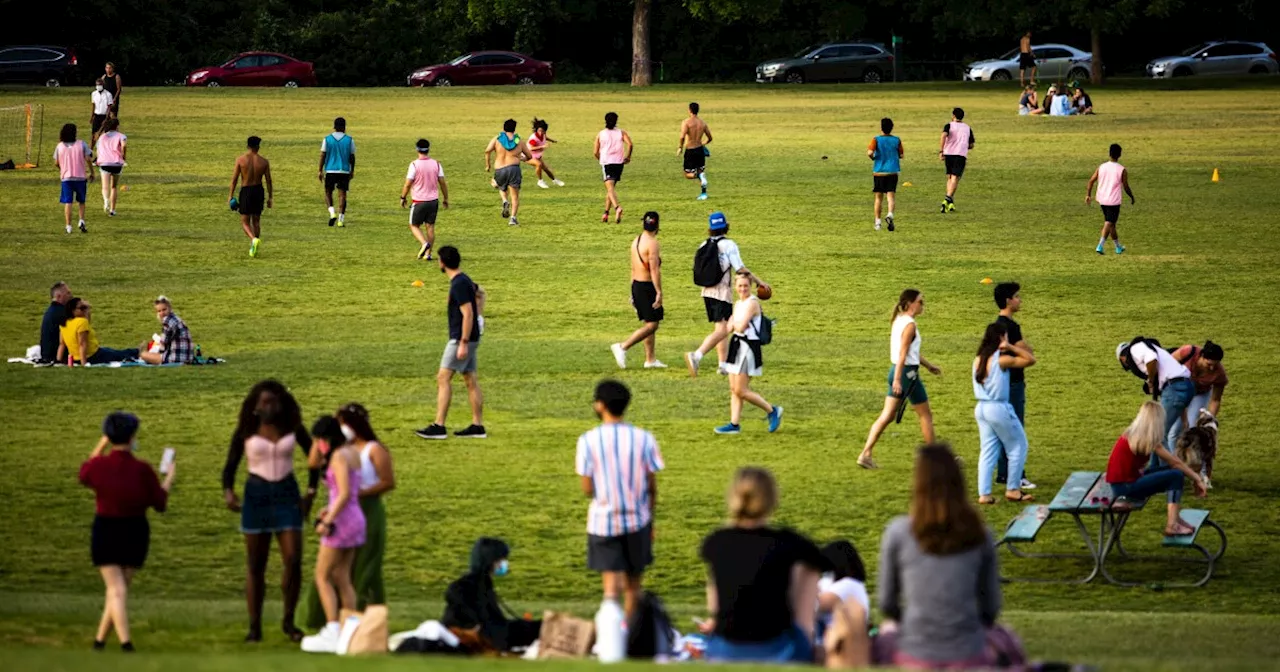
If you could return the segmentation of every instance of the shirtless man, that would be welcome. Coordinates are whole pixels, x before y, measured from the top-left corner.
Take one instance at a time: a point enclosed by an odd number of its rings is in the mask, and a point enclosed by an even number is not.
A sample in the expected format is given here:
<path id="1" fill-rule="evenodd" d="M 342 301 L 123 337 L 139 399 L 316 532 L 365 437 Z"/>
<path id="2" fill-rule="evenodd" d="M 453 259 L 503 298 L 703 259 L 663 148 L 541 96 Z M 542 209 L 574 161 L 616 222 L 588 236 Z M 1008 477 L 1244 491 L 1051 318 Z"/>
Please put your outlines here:
<path id="1" fill-rule="evenodd" d="M 698 102 L 689 103 L 689 117 L 682 122 L 680 136 L 678 155 L 682 154 L 685 179 L 699 179 L 702 191 L 696 200 L 707 200 L 707 179 L 705 175 L 705 167 L 706 159 L 710 152 L 704 146 L 712 141 L 712 135 L 706 123 L 698 117 L 700 109 Z"/>
<path id="2" fill-rule="evenodd" d="M 1025 87 L 1026 85 L 1026 70 L 1031 69 L 1031 85 L 1035 86 L 1036 82 L 1037 66 L 1034 53 L 1031 46 L 1031 31 L 1028 29 L 1020 39 L 1019 56 L 1020 84 Z"/>
<path id="3" fill-rule="evenodd" d="M 494 174 L 494 186 L 499 189 L 502 196 L 502 216 L 509 219 L 509 226 L 518 226 L 519 192 L 522 184 L 521 161 L 526 161 L 532 158 L 525 144 L 516 132 L 517 123 L 513 118 L 504 121 L 503 132 L 490 141 L 484 153 L 486 174 L 492 169 Z M 491 155 L 496 153 L 496 157 L 491 165 Z"/>
<path id="4" fill-rule="evenodd" d="M 244 232 L 251 238 L 250 257 L 256 257 L 260 240 L 260 218 L 264 207 L 271 208 L 273 204 L 273 184 L 268 160 L 258 154 L 262 139 L 257 136 L 250 136 L 247 140 L 247 151 L 237 158 L 229 192 L 229 202 L 231 209 L 239 211 Z M 238 201 L 236 197 L 237 183 L 242 183 Z M 265 181 L 265 194 L 263 186 Z"/>
<path id="5" fill-rule="evenodd" d="M 639 320 L 644 323 L 624 342 L 610 345 L 618 367 L 626 369 L 626 351 L 637 343 L 644 342 L 645 358 L 644 368 L 668 368 L 661 361 L 657 360 L 655 352 L 655 335 L 664 317 L 662 302 L 661 261 L 660 245 L 656 237 L 659 230 L 659 214 L 651 210 L 643 216 L 643 231 L 632 244 L 630 252 L 631 268 L 631 292 L 632 302 Z"/>

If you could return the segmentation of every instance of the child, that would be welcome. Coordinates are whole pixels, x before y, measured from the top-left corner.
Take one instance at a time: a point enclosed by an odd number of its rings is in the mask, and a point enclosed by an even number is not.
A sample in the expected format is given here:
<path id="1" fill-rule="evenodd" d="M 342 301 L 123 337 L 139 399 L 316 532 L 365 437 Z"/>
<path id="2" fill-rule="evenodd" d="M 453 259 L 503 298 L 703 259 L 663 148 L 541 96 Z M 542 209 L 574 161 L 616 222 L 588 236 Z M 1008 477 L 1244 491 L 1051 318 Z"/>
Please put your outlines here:
<path id="1" fill-rule="evenodd" d="M 873 161 L 874 229 L 880 231 L 881 223 L 882 200 L 887 197 L 888 203 L 887 227 L 890 232 L 895 231 L 894 214 L 896 188 L 900 171 L 900 159 L 904 157 L 903 145 L 898 137 L 891 134 L 894 125 L 892 119 L 884 117 L 881 121 L 882 134 L 873 138 L 868 147 L 867 155 Z"/>
<path id="2" fill-rule="evenodd" d="M 82 233 L 87 233 L 85 218 L 85 204 L 88 182 L 93 180 L 93 173 L 89 166 L 89 159 L 92 155 L 89 146 L 76 138 L 77 128 L 75 124 L 65 124 L 60 131 L 60 141 L 55 149 L 54 160 L 60 172 L 61 182 L 61 193 L 60 202 L 64 204 L 66 233 L 72 233 L 71 214 L 73 200 L 79 204 L 79 228 Z"/>
<path id="3" fill-rule="evenodd" d="M 1118 241 L 1117 225 L 1122 199 L 1121 188 L 1131 201 L 1131 205 L 1135 203 L 1134 195 L 1129 185 L 1127 169 L 1118 162 L 1122 152 L 1120 144 L 1112 144 L 1109 149 L 1110 160 L 1100 165 L 1088 181 L 1085 205 L 1091 204 L 1094 186 L 1098 184 L 1097 201 L 1102 210 L 1104 221 L 1099 242 L 1095 250 L 1099 255 L 1103 255 L 1105 242 L 1109 234 L 1114 242 L 1116 255 L 1122 254 L 1126 249 Z"/>
<path id="4" fill-rule="evenodd" d="M 552 171 L 542 158 L 545 149 L 548 143 L 558 142 L 546 135 L 548 127 L 548 123 L 535 117 L 532 123 L 533 133 L 528 140 L 527 144 L 531 157 L 530 163 L 535 166 L 538 186 L 545 189 L 550 187 L 543 178 L 544 172 L 556 185 L 561 187 L 565 186 L 564 182 L 557 179 Z"/>

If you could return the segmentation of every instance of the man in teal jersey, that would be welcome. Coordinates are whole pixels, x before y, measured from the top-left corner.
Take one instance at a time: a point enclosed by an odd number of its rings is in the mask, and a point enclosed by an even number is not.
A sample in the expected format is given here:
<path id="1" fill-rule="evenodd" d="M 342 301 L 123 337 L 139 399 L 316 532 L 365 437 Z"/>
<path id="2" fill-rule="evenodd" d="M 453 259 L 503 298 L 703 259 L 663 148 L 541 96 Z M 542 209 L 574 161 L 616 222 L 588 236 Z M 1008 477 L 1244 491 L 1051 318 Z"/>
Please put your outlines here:
<path id="1" fill-rule="evenodd" d="M 882 134 L 874 137 L 868 145 L 867 155 L 873 161 L 874 229 L 880 231 L 881 225 L 882 200 L 887 197 L 888 205 L 888 213 L 885 221 L 889 232 L 895 231 L 894 216 L 895 198 L 900 169 L 900 160 L 905 155 L 900 138 L 891 134 L 894 124 L 890 118 L 882 118 L 881 123 Z"/>
<path id="2" fill-rule="evenodd" d="M 345 118 L 339 117 L 334 120 L 334 132 L 322 139 L 318 179 L 324 183 L 326 204 L 329 214 L 329 226 L 345 226 L 345 214 L 347 206 L 347 194 L 354 171 L 356 161 L 354 140 L 345 133 L 346 123 Z M 333 200 L 333 193 L 336 188 L 340 193 L 339 208 L 335 211 Z"/>

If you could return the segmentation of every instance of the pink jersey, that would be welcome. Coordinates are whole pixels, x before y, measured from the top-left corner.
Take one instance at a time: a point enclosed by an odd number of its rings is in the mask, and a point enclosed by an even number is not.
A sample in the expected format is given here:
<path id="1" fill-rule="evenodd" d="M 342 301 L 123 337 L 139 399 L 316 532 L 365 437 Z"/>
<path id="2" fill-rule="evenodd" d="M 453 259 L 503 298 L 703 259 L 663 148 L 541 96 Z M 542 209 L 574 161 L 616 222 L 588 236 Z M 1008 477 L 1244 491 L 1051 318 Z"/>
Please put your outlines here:
<path id="1" fill-rule="evenodd" d="M 1114 161 L 1109 161 L 1100 165 L 1098 169 L 1098 183 L 1096 199 L 1099 205 L 1118 206 L 1122 204 L 1123 188 L 1123 174 L 1126 168 L 1121 164 Z"/>
<path id="2" fill-rule="evenodd" d="M 547 142 L 545 135 L 540 137 L 536 132 L 528 138 L 527 144 L 529 151 L 533 158 L 538 159 L 542 156 L 544 149 L 546 148 Z"/>
<path id="3" fill-rule="evenodd" d="M 127 137 L 123 134 L 116 131 L 111 131 L 101 136 L 98 141 L 96 154 L 97 158 L 96 163 L 100 166 L 118 166 L 124 164 L 124 149 L 126 145 Z"/>
<path id="4" fill-rule="evenodd" d="M 87 179 L 88 159 L 91 154 L 90 149 L 84 141 L 77 140 L 71 144 L 59 143 L 55 150 L 54 157 L 60 169 L 60 176 L 62 181 L 81 181 Z"/>
<path id="5" fill-rule="evenodd" d="M 600 165 L 624 164 L 625 159 L 625 148 L 623 140 L 623 133 L 621 129 L 602 129 L 597 136 L 600 146 Z"/>
<path id="6" fill-rule="evenodd" d="M 410 195 L 412 202 L 416 203 L 437 200 L 439 196 L 439 179 L 444 177 L 444 172 L 439 162 L 431 158 L 419 158 L 410 164 L 406 177 L 411 183 Z"/>
<path id="7" fill-rule="evenodd" d="M 943 154 L 953 156 L 967 156 L 969 149 L 969 145 L 972 135 L 971 129 L 967 124 L 957 121 L 953 121 L 947 126 L 949 127 L 948 134 L 943 147 Z"/>

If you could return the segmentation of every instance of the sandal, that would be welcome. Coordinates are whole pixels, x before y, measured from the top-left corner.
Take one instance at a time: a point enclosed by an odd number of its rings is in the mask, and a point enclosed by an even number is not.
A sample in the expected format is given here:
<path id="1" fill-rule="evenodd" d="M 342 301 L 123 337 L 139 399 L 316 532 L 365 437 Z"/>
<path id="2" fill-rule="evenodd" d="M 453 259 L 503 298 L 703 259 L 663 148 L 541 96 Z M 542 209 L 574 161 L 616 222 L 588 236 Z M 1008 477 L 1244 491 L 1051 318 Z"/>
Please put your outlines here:
<path id="1" fill-rule="evenodd" d="M 1195 528 L 1189 525 L 1181 524 L 1173 528 L 1166 527 L 1164 531 L 1164 535 L 1173 537 L 1184 536 L 1188 536 L 1195 532 Z"/>
<path id="2" fill-rule="evenodd" d="M 1020 491 L 1016 491 L 1020 494 L 1016 497 L 1010 497 L 1007 492 L 1004 498 L 1008 501 L 1017 503 L 1024 502 L 1030 502 L 1035 501 L 1035 496 Z"/>
<path id="3" fill-rule="evenodd" d="M 997 503 L 997 500 L 992 496 L 980 496 L 978 500 L 978 504 L 986 506 L 987 505 L 993 505 Z"/>
<path id="4" fill-rule="evenodd" d="M 865 469 L 870 470 L 874 470 L 879 469 L 878 464 L 874 462 L 871 458 L 864 458 L 860 457 L 857 461 L 857 465 Z"/>

